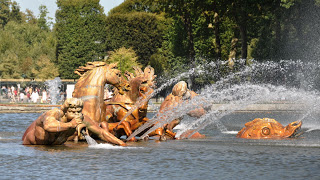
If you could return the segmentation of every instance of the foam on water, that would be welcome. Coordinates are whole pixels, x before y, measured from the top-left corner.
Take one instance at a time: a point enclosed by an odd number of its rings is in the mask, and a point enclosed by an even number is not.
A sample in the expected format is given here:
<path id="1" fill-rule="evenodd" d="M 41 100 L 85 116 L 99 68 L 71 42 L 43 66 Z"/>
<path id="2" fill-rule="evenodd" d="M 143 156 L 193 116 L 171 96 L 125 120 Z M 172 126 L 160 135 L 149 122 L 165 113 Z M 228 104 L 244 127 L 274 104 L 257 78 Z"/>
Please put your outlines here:
<path id="1" fill-rule="evenodd" d="M 100 149 L 131 149 L 133 148 L 134 149 L 138 147 L 128 147 L 118 146 L 106 143 L 98 143 L 92 138 L 88 135 L 85 135 L 85 138 L 89 146 L 88 146 L 89 148 Z"/>
<path id="2" fill-rule="evenodd" d="M 224 131 L 221 133 L 226 134 L 237 134 L 239 132 L 237 131 Z"/>
<path id="3" fill-rule="evenodd" d="M 129 147 L 125 146 L 127 147 L 120 146 L 116 146 L 111 144 L 103 143 L 96 143 L 98 144 L 90 145 L 89 144 L 89 148 L 100 149 L 134 149 L 143 148 L 141 147 Z"/>

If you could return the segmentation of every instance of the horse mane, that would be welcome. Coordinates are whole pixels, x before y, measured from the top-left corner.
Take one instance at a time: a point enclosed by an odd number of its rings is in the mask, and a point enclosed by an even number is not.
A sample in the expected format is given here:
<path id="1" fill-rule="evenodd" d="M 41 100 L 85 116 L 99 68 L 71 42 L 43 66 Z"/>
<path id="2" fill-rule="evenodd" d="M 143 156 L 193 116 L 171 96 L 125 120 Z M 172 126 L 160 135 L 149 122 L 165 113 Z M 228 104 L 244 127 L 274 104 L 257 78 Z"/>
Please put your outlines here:
<path id="1" fill-rule="evenodd" d="M 154 70 L 151 66 L 147 66 L 144 70 L 143 72 L 140 67 L 136 66 L 133 66 L 135 67 L 131 67 L 134 69 L 134 73 L 127 71 L 124 73 L 125 79 L 123 76 L 122 79 L 121 88 L 125 91 L 134 90 L 131 88 L 138 88 L 136 87 L 132 87 L 132 83 L 133 83 L 137 86 L 139 86 L 135 83 L 140 83 L 139 85 L 142 83 L 147 83 L 148 86 L 153 87 L 154 85 L 154 80 L 156 77 L 156 75 L 154 75 Z M 113 90 L 115 95 L 119 94 L 119 93 L 118 89 L 114 88 Z M 130 85 L 131 83 L 131 87 Z"/>
<path id="2" fill-rule="evenodd" d="M 124 75 L 125 75 L 128 80 L 129 81 L 134 78 L 137 77 L 141 77 L 145 78 L 148 82 L 148 84 L 153 84 L 154 82 L 155 77 L 156 79 L 156 75 L 154 75 L 154 68 L 152 68 L 149 64 L 144 70 L 143 72 L 140 67 L 135 66 L 133 67 L 135 75 L 133 73 L 126 71 Z"/>
<path id="3" fill-rule="evenodd" d="M 92 81 L 93 76 L 91 75 L 95 75 L 95 73 L 98 69 L 106 67 L 111 68 L 112 68 L 118 65 L 116 63 L 108 64 L 105 62 L 98 61 L 94 62 L 88 62 L 87 61 L 86 66 L 81 66 L 73 72 L 79 75 L 80 77 L 75 85 L 75 88 L 73 94 L 76 95 L 82 92 L 81 88 L 84 86 L 90 85 L 88 83 Z"/>
<path id="4" fill-rule="evenodd" d="M 104 62 L 98 61 L 96 62 L 88 62 L 87 61 L 86 66 L 81 66 L 77 69 L 74 72 L 74 73 L 79 75 L 81 80 L 81 77 L 85 75 L 85 74 L 93 69 L 99 67 L 108 65 Z"/>

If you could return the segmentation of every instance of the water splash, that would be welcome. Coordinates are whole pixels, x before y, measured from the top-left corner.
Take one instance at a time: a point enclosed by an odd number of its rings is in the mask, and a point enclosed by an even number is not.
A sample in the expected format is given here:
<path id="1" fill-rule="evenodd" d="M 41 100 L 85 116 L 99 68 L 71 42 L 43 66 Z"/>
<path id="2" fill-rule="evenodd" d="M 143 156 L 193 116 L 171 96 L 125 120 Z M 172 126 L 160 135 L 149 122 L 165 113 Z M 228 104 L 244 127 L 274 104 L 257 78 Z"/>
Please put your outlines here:
<path id="1" fill-rule="evenodd" d="M 320 79 L 318 73 L 320 69 L 319 63 L 306 63 L 299 61 L 284 60 L 279 62 L 266 61 L 261 63 L 253 60 L 250 65 L 245 65 L 245 60 L 239 60 L 236 69 L 226 74 L 221 71 L 222 67 L 226 65 L 226 61 L 220 61 L 200 66 L 187 73 L 192 73 L 204 76 L 213 79 L 217 79 L 216 83 L 207 85 L 201 90 L 200 95 L 187 103 L 184 103 L 164 114 L 158 113 L 146 123 L 136 130 L 128 139 L 133 137 L 147 129 L 150 128 L 146 133 L 141 136 L 142 138 L 146 136 L 151 132 L 176 118 L 181 117 L 194 108 L 212 103 L 219 103 L 224 104 L 217 109 L 212 109 L 204 116 L 192 122 L 183 122 L 189 125 L 184 128 L 177 131 L 177 136 L 185 131 L 189 129 L 196 129 L 194 133 L 206 127 L 211 124 L 215 124 L 222 133 L 228 133 L 227 129 L 220 120 L 224 116 L 245 108 L 250 105 L 257 103 L 289 102 L 290 103 L 301 104 L 301 110 L 305 112 L 300 119 L 304 119 L 319 109 L 319 93 L 316 82 Z M 178 77 L 168 81 L 168 85 L 174 83 L 182 77 Z M 165 83 L 159 90 L 155 90 L 152 96 L 167 86 Z"/>
<path id="2" fill-rule="evenodd" d="M 178 136 L 188 129 L 195 129 L 194 133 L 197 132 L 211 124 L 215 124 L 220 123 L 219 119 L 236 111 L 244 109 L 249 105 L 264 102 L 271 102 L 280 101 L 278 100 L 284 98 L 288 101 L 292 102 L 301 103 L 301 109 L 305 113 L 309 111 L 311 106 L 317 103 L 317 97 L 320 96 L 316 93 L 314 94 L 310 92 L 297 91 L 296 89 L 288 89 L 280 86 L 266 85 L 258 85 L 247 84 L 243 85 L 236 85 L 228 89 L 224 89 L 223 91 L 216 92 L 219 97 L 220 94 L 221 100 L 226 101 L 231 103 L 223 104 L 220 108 L 211 110 L 207 114 L 193 122 L 185 129 L 177 132 L 177 136 Z M 191 133 L 189 137 L 193 135 Z M 215 99 L 218 100 L 219 98 Z"/>
<path id="3" fill-rule="evenodd" d="M 46 87 L 47 86 L 51 99 L 51 104 L 56 105 L 59 100 L 60 89 L 62 84 L 60 77 L 56 77 L 55 79 L 51 80 L 47 80 L 45 83 Z"/>
<path id="4" fill-rule="evenodd" d="M 89 146 L 89 148 L 105 149 L 115 149 L 124 148 L 120 146 L 115 146 L 111 144 L 104 143 L 102 144 L 103 143 L 100 144 L 98 143 L 92 138 L 88 135 L 84 135 L 85 138 Z"/>
<path id="5" fill-rule="evenodd" d="M 103 143 L 98 143 L 100 144 L 93 145 L 89 145 L 89 148 L 98 149 L 110 149 L 114 150 L 121 149 L 143 149 L 143 147 L 130 147 L 116 146 L 111 144 Z"/>
<path id="6" fill-rule="evenodd" d="M 88 135 L 84 135 L 85 138 L 89 146 L 89 148 L 100 149 L 136 149 L 139 147 L 130 147 L 116 146 L 111 144 L 105 143 L 98 143 L 92 138 Z"/>
<path id="7" fill-rule="evenodd" d="M 88 135 L 84 135 L 85 138 L 89 146 L 94 146 L 98 144 L 95 140 Z"/>
<path id="8" fill-rule="evenodd" d="M 119 122 L 118 125 L 120 125 L 127 117 L 131 115 L 133 111 L 134 111 L 145 103 L 147 102 L 153 97 L 161 91 L 168 86 L 173 84 L 174 83 L 178 81 L 183 77 L 188 77 L 189 75 L 194 73 L 200 66 L 196 68 L 194 68 L 192 69 L 187 72 L 183 73 L 181 73 L 178 77 L 170 79 L 169 81 L 163 84 L 158 88 L 156 89 L 151 93 L 150 94 L 148 92 L 145 94 L 149 94 L 148 96 L 144 98 L 140 97 L 139 97 L 137 101 L 133 106 L 125 115 Z M 130 139 L 135 136 L 129 136 L 131 137 Z M 128 139 L 129 141 L 129 138 Z"/>

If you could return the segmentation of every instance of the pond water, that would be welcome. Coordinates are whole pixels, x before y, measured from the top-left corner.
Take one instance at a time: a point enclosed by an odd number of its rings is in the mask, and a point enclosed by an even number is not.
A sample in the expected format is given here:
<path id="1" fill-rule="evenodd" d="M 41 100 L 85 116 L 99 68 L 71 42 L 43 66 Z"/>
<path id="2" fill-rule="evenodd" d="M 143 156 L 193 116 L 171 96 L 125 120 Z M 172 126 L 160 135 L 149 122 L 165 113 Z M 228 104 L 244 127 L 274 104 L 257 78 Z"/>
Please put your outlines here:
<path id="1" fill-rule="evenodd" d="M 296 120 L 301 116 L 299 114 L 285 113 L 235 113 L 226 116 L 219 120 L 226 126 L 230 133 L 223 133 L 214 126 L 208 126 L 200 132 L 206 135 L 206 139 L 188 140 L 171 140 L 163 142 L 158 142 L 153 140 L 130 143 L 128 147 L 120 147 L 107 144 L 100 144 L 93 146 L 88 146 L 85 142 L 77 144 L 69 143 L 59 146 L 22 146 L 21 138 L 25 130 L 40 114 L 0 114 L 0 156 L 1 166 L 0 171 L 1 175 L 0 179 L 55 179 L 59 178 L 66 179 L 165 179 L 318 179 L 320 175 L 320 130 L 314 130 L 304 133 L 299 139 L 273 140 L 248 140 L 235 138 L 235 132 L 240 130 L 245 123 L 259 117 L 265 117 L 274 118 L 284 125 Z M 312 126 L 312 121 L 305 117 L 306 126 Z"/>

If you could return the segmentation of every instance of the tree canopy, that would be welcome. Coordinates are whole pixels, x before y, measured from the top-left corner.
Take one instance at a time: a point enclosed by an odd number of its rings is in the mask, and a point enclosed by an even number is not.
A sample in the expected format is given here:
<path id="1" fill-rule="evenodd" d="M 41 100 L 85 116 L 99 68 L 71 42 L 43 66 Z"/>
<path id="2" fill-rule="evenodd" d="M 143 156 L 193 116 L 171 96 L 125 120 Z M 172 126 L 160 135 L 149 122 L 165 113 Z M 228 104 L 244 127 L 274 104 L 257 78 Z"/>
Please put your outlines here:
<path id="1" fill-rule="evenodd" d="M 55 53 L 55 37 L 51 31 L 41 29 L 31 11 L 26 14 L 20 12 L 19 7 L 16 2 L 6 1 L 2 0 L 0 4 L 1 7 L 0 11 L 2 22 L 2 27 L 0 30 L 0 74 L 1 78 L 37 78 L 46 79 L 53 78 L 59 75 L 58 69 L 53 63 L 56 58 Z M 42 14 L 43 18 L 45 18 L 47 13 L 45 10 Z M 35 71 L 35 69 L 43 70 L 47 71 Z M 49 67 L 51 68 L 45 69 Z"/>
<path id="2" fill-rule="evenodd" d="M 105 17 L 103 9 L 99 3 L 99 0 L 57 0 L 58 9 L 56 15 L 55 31 L 57 40 L 57 47 L 56 51 L 57 55 L 57 59 L 56 63 L 59 68 L 60 77 L 65 78 L 74 78 L 76 77 L 73 72 L 76 68 L 90 61 L 98 60 L 100 57 L 105 55 L 103 46 L 105 41 L 106 28 Z"/>
<path id="3" fill-rule="evenodd" d="M 8 78 L 30 78 L 59 76 L 63 78 L 77 78 L 73 72 L 78 67 L 89 61 L 101 60 L 111 52 L 118 54 L 126 53 L 130 56 L 134 53 L 135 62 L 143 66 L 153 65 L 158 75 L 173 76 L 200 63 L 207 63 L 218 60 L 247 59 L 255 59 L 259 61 L 289 59 L 301 59 L 305 61 L 318 60 L 320 53 L 319 49 L 320 43 L 319 32 L 320 0 L 267 0 L 263 1 L 255 0 L 147 0 L 126 0 L 121 4 L 110 11 L 108 15 L 104 14 L 99 0 L 57 0 L 58 9 L 55 17 L 56 24 L 50 24 L 50 18 L 46 16 L 48 12 L 45 6 L 39 6 L 40 13 L 39 17 L 35 17 L 32 11 L 21 12 L 18 4 L 11 0 L 0 0 L 0 76 Z M 113 61 L 120 61 L 121 58 L 114 58 Z M 50 67 L 47 71 L 44 67 Z"/>

